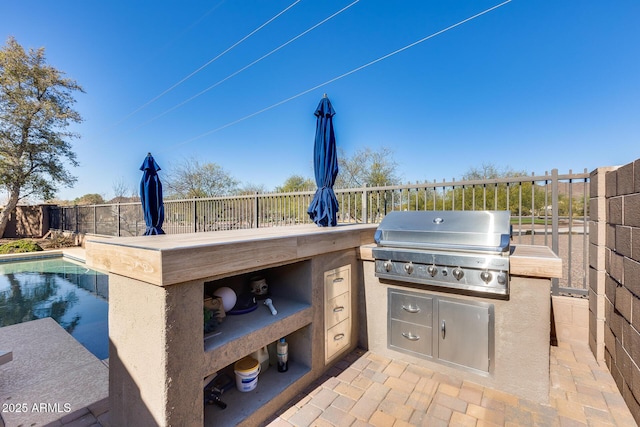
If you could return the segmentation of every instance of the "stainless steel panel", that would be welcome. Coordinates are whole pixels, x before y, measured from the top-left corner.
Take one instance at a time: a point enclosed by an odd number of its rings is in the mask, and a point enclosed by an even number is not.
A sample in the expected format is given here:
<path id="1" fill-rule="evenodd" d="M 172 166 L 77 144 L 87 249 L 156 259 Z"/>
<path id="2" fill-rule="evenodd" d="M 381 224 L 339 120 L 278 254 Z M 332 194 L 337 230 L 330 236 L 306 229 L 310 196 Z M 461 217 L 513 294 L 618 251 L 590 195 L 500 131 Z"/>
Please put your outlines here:
<path id="1" fill-rule="evenodd" d="M 492 319 L 493 311 L 493 305 L 479 303 L 473 304 L 469 302 L 438 299 L 438 353 L 437 357 L 442 361 L 486 372 L 490 371 L 490 351 L 493 347 L 492 340 L 493 335 L 492 331 L 493 325 Z"/>
<path id="2" fill-rule="evenodd" d="M 375 259 L 409 262 L 428 264 L 446 265 L 454 267 L 463 266 L 482 269 L 500 270 L 509 271 L 509 257 L 500 255 L 480 254 L 476 254 L 467 252 L 421 251 L 406 249 L 383 247 L 373 247 L 372 252 Z"/>
<path id="3" fill-rule="evenodd" d="M 432 328 L 398 320 L 390 320 L 389 326 L 388 347 L 405 352 L 412 353 L 419 357 L 432 356 Z"/>
<path id="4" fill-rule="evenodd" d="M 471 250 L 502 252 L 508 251 L 511 232 L 510 219 L 510 211 L 395 211 L 387 214 L 380 224 L 375 234 L 375 241 L 380 246 L 385 246 L 426 249 L 448 249 L 465 248 Z"/>
<path id="5" fill-rule="evenodd" d="M 433 299 L 429 297 L 389 290 L 389 313 L 392 320 L 399 320 L 425 326 L 432 327 L 433 319 Z"/>

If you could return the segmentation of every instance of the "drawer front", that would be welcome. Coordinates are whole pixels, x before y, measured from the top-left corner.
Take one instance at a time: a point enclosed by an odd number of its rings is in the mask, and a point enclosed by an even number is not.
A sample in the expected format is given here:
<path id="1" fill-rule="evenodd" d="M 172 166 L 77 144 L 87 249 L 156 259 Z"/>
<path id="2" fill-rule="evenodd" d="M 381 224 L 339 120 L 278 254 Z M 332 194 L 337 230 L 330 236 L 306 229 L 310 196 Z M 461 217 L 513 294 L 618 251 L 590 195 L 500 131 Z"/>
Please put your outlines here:
<path id="1" fill-rule="evenodd" d="M 329 329 L 337 324 L 350 317 L 350 292 L 346 292 L 326 302 L 325 307 L 325 329 Z"/>
<path id="2" fill-rule="evenodd" d="M 423 326 L 396 320 L 389 320 L 388 347 L 405 352 L 414 353 L 422 357 L 426 356 L 433 357 L 432 342 L 432 327 Z"/>
<path id="3" fill-rule="evenodd" d="M 342 268 L 336 269 L 326 272 L 324 277 L 325 295 L 325 302 L 348 291 L 350 288 L 350 267 L 344 267 Z"/>
<path id="4" fill-rule="evenodd" d="M 432 326 L 433 310 L 433 298 L 413 293 L 389 290 L 389 311 L 391 319 L 403 321 L 425 326 Z"/>
<path id="5" fill-rule="evenodd" d="M 341 350 L 349 346 L 350 340 L 350 319 L 346 319 L 328 330 L 325 337 L 326 341 L 326 360 L 330 359 L 337 354 Z"/>

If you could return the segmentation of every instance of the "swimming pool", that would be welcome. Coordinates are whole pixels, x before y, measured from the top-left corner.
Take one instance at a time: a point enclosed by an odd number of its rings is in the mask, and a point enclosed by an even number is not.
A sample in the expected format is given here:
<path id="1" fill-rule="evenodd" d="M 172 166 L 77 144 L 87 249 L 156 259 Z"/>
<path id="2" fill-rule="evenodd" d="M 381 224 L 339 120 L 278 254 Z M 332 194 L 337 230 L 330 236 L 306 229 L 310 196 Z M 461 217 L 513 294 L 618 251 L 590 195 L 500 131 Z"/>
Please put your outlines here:
<path id="1" fill-rule="evenodd" d="M 108 358 L 108 275 L 92 270 L 81 264 L 58 257 L 24 261 L 0 262 L 0 327 L 50 316 L 99 359 Z"/>

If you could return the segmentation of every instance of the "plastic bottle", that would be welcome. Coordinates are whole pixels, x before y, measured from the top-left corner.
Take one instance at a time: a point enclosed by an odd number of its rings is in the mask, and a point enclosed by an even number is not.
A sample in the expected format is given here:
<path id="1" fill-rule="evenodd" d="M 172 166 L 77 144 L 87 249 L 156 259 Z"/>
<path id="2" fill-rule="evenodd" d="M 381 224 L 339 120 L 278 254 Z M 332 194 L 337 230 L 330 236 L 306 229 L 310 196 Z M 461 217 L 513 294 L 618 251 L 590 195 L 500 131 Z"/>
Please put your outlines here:
<path id="1" fill-rule="evenodd" d="M 285 338 L 281 338 L 277 345 L 277 355 L 278 363 L 277 367 L 279 372 L 286 372 L 288 369 L 288 344 L 285 340 Z"/>

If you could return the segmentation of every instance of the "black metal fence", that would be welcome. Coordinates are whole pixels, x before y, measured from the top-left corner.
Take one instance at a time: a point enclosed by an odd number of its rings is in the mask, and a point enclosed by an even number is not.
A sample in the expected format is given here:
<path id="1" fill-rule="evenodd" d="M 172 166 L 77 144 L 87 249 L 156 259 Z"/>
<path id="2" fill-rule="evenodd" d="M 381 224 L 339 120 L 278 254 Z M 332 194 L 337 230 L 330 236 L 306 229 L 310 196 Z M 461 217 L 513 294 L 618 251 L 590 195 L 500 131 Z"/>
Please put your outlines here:
<path id="1" fill-rule="evenodd" d="M 553 281 L 553 294 L 569 293 L 576 295 L 586 295 L 588 287 L 588 232 L 589 176 L 588 172 L 560 174 L 554 169 L 550 174 L 467 181 L 452 181 L 334 190 L 339 201 L 338 223 L 379 223 L 388 212 L 400 210 L 511 210 L 514 243 L 547 245 L 563 259 L 564 277 Z M 314 195 L 313 191 L 306 192 L 274 193 L 164 201 L 165 215 L 163 230 L 168 234 L 173 234 L 281 226 L 312 223 L 306 211 Z M 146 228 L 140 202 L 86 206 L 60 206 L 50 210 L 50 228 L 70 232 L 111 236 L 140 236 Z"/>

